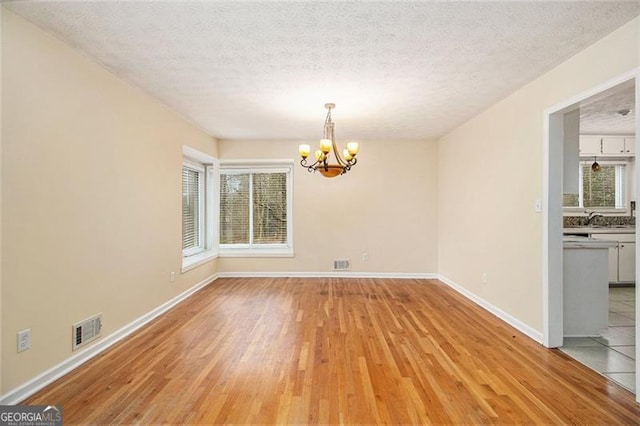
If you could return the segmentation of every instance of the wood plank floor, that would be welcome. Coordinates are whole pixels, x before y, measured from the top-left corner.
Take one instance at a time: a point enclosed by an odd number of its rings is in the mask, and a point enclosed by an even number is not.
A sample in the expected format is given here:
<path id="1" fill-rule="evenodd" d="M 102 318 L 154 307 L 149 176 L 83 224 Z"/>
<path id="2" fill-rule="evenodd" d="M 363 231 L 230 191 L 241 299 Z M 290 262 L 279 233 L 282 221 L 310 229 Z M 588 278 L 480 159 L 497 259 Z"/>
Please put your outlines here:
<path id="1" fill-rule="evenodd" d="M 285 424 L 444 424 L 513 423 L 640 424 L 640 407 L 629 392 L 556 350 L 547 350 L 440 283 L 430 280 L 352 279 L 310 279 L 292 278 L 258 279 L 235 278 L 216 281 L 132 336 L 26 400 L 29 404 L 62 404 L 65 423 L 130 424 L 186 423 Z"/>

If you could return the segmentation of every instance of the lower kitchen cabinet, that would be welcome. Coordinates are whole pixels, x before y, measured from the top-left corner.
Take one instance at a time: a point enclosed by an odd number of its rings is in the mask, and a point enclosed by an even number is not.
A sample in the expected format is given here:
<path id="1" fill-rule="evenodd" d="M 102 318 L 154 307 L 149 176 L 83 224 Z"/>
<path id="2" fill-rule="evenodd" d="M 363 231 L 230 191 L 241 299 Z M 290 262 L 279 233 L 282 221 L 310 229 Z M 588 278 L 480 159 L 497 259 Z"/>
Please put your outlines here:
<path id="1" fill-rule="evenodd" d="M 617 241 L 617 245 L 609 249 L 609 282 L 614 283 L 631 283 L 635 282 L 635 270 L 636 266 L 635 255 L 635 234 L 592 234 L 591 236 L 596 239 Z"/>
<path id="2" fill-rule="evenodd" d="M 618 248 L 618 282 L 635 282 L 635 260 L 636 244 L 633 242 L 620 242 Z"/>

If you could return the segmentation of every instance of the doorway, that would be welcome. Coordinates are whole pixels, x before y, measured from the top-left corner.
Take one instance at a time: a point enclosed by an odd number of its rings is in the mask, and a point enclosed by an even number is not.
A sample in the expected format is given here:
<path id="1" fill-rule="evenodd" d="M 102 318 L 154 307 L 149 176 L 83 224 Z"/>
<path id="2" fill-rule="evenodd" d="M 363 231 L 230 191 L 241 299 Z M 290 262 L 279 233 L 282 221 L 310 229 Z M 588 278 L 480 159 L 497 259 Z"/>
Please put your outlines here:
<path id="1" fill-rule="evenodd" d="M 563 312 L 563 231 L 566 221 L 563 217 L 564 144 L 565 118 L 566 114 L 599 99 L 611 98 L 611 94 L 624 88 L 632 90 L 635 100 L 633 104 L 633 111 L 639 110 L 639 88 L 637 82 L 637 69 L 551 108 L 545 112 L 545 137 L 544 152 L 545 156 L 544 191 L 545 207 L 543 213 L 543 344 L 551 348 L 564 346 Z M 613 343 L 627 343 L 611 349 L 615 356 L 626 357 L 634 373 L 638 367 L 637 346 L 634 346 L 638 321 L 635 316 L 639 302 L 635 296 L 635 287 L 621 292 L 614 290 L 610 296 L 610 300 L 618 302 L 609 307 L 614 310 L 610 317 L 615 319 L 613 327 L 623 322 L 633 321 L 633 329 L 625 329 L 630 338 L 623 342 L 619 339 Z M 630 194 L 626 202 L 639 199 L 638 172 L 631 183 Z M 631 382 L 635 382 L 635 386 L 630 386 L 627 373 L 624 387 L 638 389 L 638 374 Z M 638 120 L 634 120 L 632 129 L 634 135 L 640 135 Z M 634 139 L 634 150 L 639 145 L 638 138 Z M 633 236 L 634 248 L 638 238 L 637 233 Z M 635 268 L 635 281 L 638 282 L 638 268 Z M 595 351 L 604 351 L 609 350 L 593 346 Z M 609 378 L 616 380 L 615 372 L 611 372 Z M 591 344 L 602 346 L 600 342 L 594 340 Z M 634 254 L 637 265 L 638 256 Z M 634 345 L 629 344 L 632 338 Z M 631 313 L 629 306 L 634 308 Z M 615 108 L 610 104 L 609 109 Z M 636 392 L 636 399 L 640 401 Z"/>

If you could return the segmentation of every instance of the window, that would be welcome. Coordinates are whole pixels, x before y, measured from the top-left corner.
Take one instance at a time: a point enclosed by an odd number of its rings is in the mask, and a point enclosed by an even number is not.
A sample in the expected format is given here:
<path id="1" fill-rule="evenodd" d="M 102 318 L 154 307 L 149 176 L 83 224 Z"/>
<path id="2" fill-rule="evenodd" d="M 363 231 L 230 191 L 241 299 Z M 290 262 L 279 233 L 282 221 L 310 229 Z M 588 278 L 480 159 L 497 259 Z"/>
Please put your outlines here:
<path id="1" fill-rule="evenodd" d="M 258 163 L 234 162 L 222 164 L 220 174 L 220 195 L 219 238 L 221 255 L 232 256 L 293 256 L 291 216 L 292 209 L 291 188 L 292 162 L 264 162 Z"/>
<path id="2" fill-rule="evenodd" d="M 579 194 L 575 195 L 564 194 L 564 206 L 570 208 L 578 208 L 592 210 L 626 210 L 628 202 L 628 177 L 630 174 L 628 170 L 630 163 L 625 161 L 600 161 L 600 170 L 596 172 L 592 171 L 591 166 L 594 161 L 581 161 L 579 172 Z"/>
<path id="3" fill-rule="evenodd" d="M 183 147 L 182 186 L 182 252 L 183 256 L 182 271 L 186 271 L 215 258 L 217 254 L 214 242 L 215 205 L 214 188 L 216 188 L 214 170 L 216 159 L 212 157 L 188 147 Z"/>

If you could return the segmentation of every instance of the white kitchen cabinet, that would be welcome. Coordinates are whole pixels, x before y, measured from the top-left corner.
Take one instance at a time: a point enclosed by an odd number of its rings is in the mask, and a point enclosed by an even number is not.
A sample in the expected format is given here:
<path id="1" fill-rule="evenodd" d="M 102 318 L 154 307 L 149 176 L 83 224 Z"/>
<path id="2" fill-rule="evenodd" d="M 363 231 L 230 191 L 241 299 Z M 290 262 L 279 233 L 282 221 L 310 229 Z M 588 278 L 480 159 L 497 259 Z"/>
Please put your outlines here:
<path id="1" fill-rule="evenodd" d="M 625 137 L 625 153 L 630 154 L 635 154 L 635 137 Z"/>
<path id="2" fill-rule="evenodd" d="M 601 155 L 601 136 L 580 136 L 579 141 L 579 150 L 580 156 L 597 156 Z"/>
<path id="3" fill-rule="evenodd" d="M 632 242 L 620 242 L 618 250 L 618 282 L 635 282 L 635 260 L 636 244 Z"/>
<path id="4" fill-rule="evenodd" d="M 613 283 L 618 282 L 618 273 L 619 249 L 618 242 L 615 247 L 609 248 L 609 257 L 608 255 L 609 263 L 608 261 L 609 267 L 609 283 L 615 282 Z"/>
<path id="5" fill-rule="evenodd" d="M 602 139 L 602 154 L 607 155 L 625 155 L 625 138 L 622 136 L 603 136 Z"/>
<path id="6" fill-rule="evenodd" d="M 635 155 L 635 137 L 631 136 L 584 135 L 581 135 L 579 141 L 579 153 L 580 157 L 623 157 Z"/>
<path id="7" fill-rule="evenodd" d="M 603 240 L 617 241 L 617 246 L 609 248 L 609 282 L 614 283 L 624 283 L 635 282 L 635 270 L 636 266 L 635 257 L 635 234 L 628 233 L 622 234 L 611 234 L 600 233 L 596 234 L 591 234 L 592 238 Z"/>

